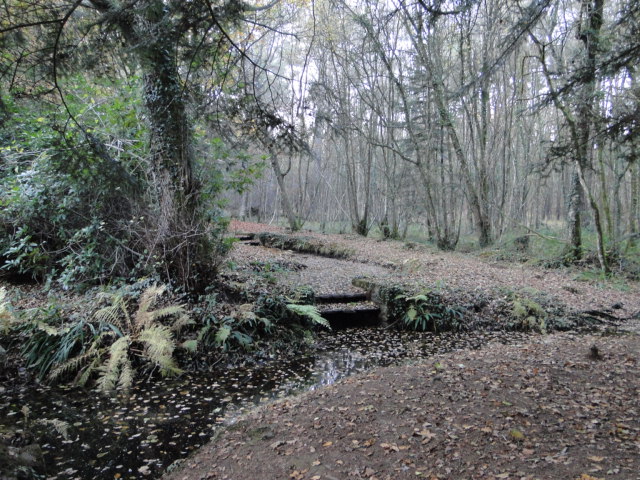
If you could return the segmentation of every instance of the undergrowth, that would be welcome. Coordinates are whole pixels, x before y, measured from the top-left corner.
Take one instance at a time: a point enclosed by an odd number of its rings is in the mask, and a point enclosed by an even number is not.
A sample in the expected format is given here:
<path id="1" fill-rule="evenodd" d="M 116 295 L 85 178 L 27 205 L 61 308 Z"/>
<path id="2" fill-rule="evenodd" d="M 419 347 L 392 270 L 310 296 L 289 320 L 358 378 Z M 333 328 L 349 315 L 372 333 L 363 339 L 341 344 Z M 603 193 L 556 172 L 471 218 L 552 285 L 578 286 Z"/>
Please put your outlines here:
<path id="1" fill-rule="evenodd" d="M 174 337 L 182 328 L 193 323 L 183 305 L 172 304 L 153 309 L 167 288 L 163 286 L 153 285 L 146 288 L 137 298 L 130 289 L 123 288 L 113 292 L 100 292 L 95 299 L 106 304 L 95 311 L 91 317 L 66 326 L 58 308 L 39 309 L 30 313 L 30 318 L 19 329 L 26 338 L 22 351 L 28 366 L 36 371 L 40 377 L 55 381 L 68 378 L 72 374 L 76 374 L 71 383 L 82 386 L 95 379 L 97 391 L 107 392 L 117 389 L 128 389 L 132 384 L 138 370 L 157 371 L 163 376 L 175 375 L 181 372 L 174 359 L 174 351 L 178 346 Z"/>

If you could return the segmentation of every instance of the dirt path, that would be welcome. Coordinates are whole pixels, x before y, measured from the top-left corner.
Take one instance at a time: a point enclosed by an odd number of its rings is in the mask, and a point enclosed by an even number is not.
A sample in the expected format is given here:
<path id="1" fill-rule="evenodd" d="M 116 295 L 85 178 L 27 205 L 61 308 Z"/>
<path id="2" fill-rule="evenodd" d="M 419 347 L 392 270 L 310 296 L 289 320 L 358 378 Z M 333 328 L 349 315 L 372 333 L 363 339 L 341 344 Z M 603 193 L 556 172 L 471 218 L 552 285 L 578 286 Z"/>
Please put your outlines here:
<path id="1" fill-rule="evenodd" d="M 434 479 L 640 479 L 640 321 L 629 321 L 614 335 L 577 336 L 569 333 L 532 337 L 529 343 L 518 345 L 491 344 L 481 350 L 457 352 L 436 357 L 426 363 L 380 369 L 343 380 L 336 385 L 260 407 L 230 427 L 177 470 L 163 477 L 167 480 L 223 479 L 368 480 L 423 478 Z M 440 279 L 455 287 L 479 289 L 528 287 L 549 293 L 576 310 L 608 309 L 617 303 L 616 315 L 628 318 L 640 310 L 640 288 L 631 283 L 622 291 L 576 281 L 564 273 L 486 263 L 460 255 L 404 250 L 402 243 L 332 237 L 331 241 L 341 242 L 356 249 L 356 262 L 338 262 L 328 259 L 308 258 L 288 252 L 240 247 L 233 254 L 234 261 L 278 260 L 303 263 L 307 266 L 289 278 L 297 282 L 308 282 L 328 291 L 347 288 L 347 277 L 369 268 L 376 275 L 433 282 Z M 249 224 L 235 224 L 236 229 L 260 228 Z"/>

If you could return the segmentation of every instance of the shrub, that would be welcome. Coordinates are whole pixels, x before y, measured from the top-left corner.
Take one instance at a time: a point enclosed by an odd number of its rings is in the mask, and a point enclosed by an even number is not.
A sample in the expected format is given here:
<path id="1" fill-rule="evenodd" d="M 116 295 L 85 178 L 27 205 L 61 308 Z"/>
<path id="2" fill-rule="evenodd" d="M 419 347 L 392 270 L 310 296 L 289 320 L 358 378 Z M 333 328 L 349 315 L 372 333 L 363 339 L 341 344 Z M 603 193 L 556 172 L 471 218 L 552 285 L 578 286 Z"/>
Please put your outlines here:
<path id="1" fill-rule="evenodd" d="M 81 132 L 63 128 L 56 119 L 58 113 L 54 110 L 35 118 L 34 107 L 29 105 L 22 109 L 17 107 L 0 134 L 0 154 L 2 158 L 0 170 L 0 267 L 4 272 L 14 275 L 25 275 L 36 279 L 53 278 L 69 289 L 76 282 L 100 282 L 109 277 L 128 275 L 138 260 L 135 249 L 128 245 L 135 230 L 131 222 L 139 213 L 141 180 L 132 173 L 138 169 L 124 155 L 119 161 L 109 156 L 97 138 L 84 136 Z"/>
<path id="2" fill-rule="evenodd" d="M 402 318 L 404 325 L 412 330 L 437 332 L 448 331 L 459 331 L 464 329 L 464 309 L 461 307 L 448 305 L 442 296 L 434 292 L 427 291 L 413 296 L 399 295 L 394 299 L 401 304 L 404 311 Z"/>
<path id="3" fill-rule="evenodd" d="M 534 331 L 542 334 L 547 333 L 547 313 L 543 307 L 538 303 L 530 298 L 522 296 L 515 296 L 512 300 L 512 304 L 511 315 L 513 319 L 511 323 L 511 327 L 519 330 L 528 331 Z"/>

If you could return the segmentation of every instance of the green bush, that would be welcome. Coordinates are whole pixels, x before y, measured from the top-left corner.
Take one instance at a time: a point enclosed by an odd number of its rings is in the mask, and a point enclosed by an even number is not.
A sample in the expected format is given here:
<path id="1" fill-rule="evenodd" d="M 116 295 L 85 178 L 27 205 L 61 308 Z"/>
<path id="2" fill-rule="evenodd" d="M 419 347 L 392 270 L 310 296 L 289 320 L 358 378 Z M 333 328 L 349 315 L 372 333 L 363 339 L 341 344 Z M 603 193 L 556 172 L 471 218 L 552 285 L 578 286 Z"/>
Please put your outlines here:
<path id="1" fill-rule="evenodd" d="M 399 303 L 403 312 L 402 319 L 405 326 L 411 330 L 439 332 L 446 331 L 459 331 L 464 329 L 464 309 L 460 307 L 448 305 L 444 298 L 440 295 L 431 291 L 427 291 L 413 296 L 408 296 L 404 294 L 396 296 L 395 301 Z"/>
<path id="2" fill-rule="evenodd" d="M 78 282 L 97 283 L 116 276 L 127 277 L 139 261 L 131 241 L 136 235 L 135 223 L 140 214 L 142 177 L 138 157 L 145 153 L 140 122 L 127 121 L 107 102 L 100 108 L 94 105 L 79 107 L 73 102 L 74 96 L 70 96 L 71 107 L 90 125 L 97 122 L 108 127 L 105 135 L 129 138 L 128 152 L 114 157 L 105 149 L 104 142 L 88 130 L 82 132 L 69 126 L 63 110 L 26 101 L 18 103 L 6 98 L 10 113 L 0 129 L 0 270 L 6 274 L 29 276 L 41 280 L 48 276 L 68 289 Z M 135 109 L 129 109 L 130 115 L 136 118 Z M 120 102 L 126 93 L 113 100 Z"/>

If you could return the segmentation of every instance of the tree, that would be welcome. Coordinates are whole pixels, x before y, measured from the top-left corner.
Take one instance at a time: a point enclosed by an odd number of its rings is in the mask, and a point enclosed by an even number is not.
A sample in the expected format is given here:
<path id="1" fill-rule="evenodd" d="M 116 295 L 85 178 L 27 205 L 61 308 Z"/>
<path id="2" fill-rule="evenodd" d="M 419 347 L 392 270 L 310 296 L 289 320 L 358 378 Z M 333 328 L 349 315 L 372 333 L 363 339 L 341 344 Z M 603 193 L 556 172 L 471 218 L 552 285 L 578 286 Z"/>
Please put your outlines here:
<path id="1" fill-rule="evenodd" d="M 195 171 L 197 161 L 193 139 L 194 110 L 190 108 L 190 93 L 200 88 L 204 71 L 209 76 L 207 89 L 210 93 L 224 83 L 227 71 L 235 66 L 235 58 L 248 56 L 234 41 L 231 34 L 246 14 L 270 8 L 273 4 L 258 8 L 239 2 L 138 0 L 131 2 L 97 0 L 66 2 L 61 0 L 56 2 L 32 2 L 28 10 L 19 2 L 6 2 L 4 6 L 7 14 L 0 31 L 3 36 L 22 36 L 14 43 L 19 47 L 9 66 L 2 71 L 9 92 L 23 93 L 27 87 L 38 93 L 45 91 L 51 99 L 54 92 L 66 107 L 65 78 L 73 71 L 101 70 L 123 72 L 129 76 L 141 74 L 143 85 L 142 95 L 148 126 L 148 180 L 144 201 L 146 205 L 143 228 L 139 229 L 143 251 L 138 252 L 145 264 L 154 266 L 166 279 L 188 288 L 203 287 L 215 266 L 213 262 L 217 246 L 202 203 L 201 188 Z M 110 153 L 98 140 L 98 136 L 72 116 L 78 127 L 104 156 Z"/>

